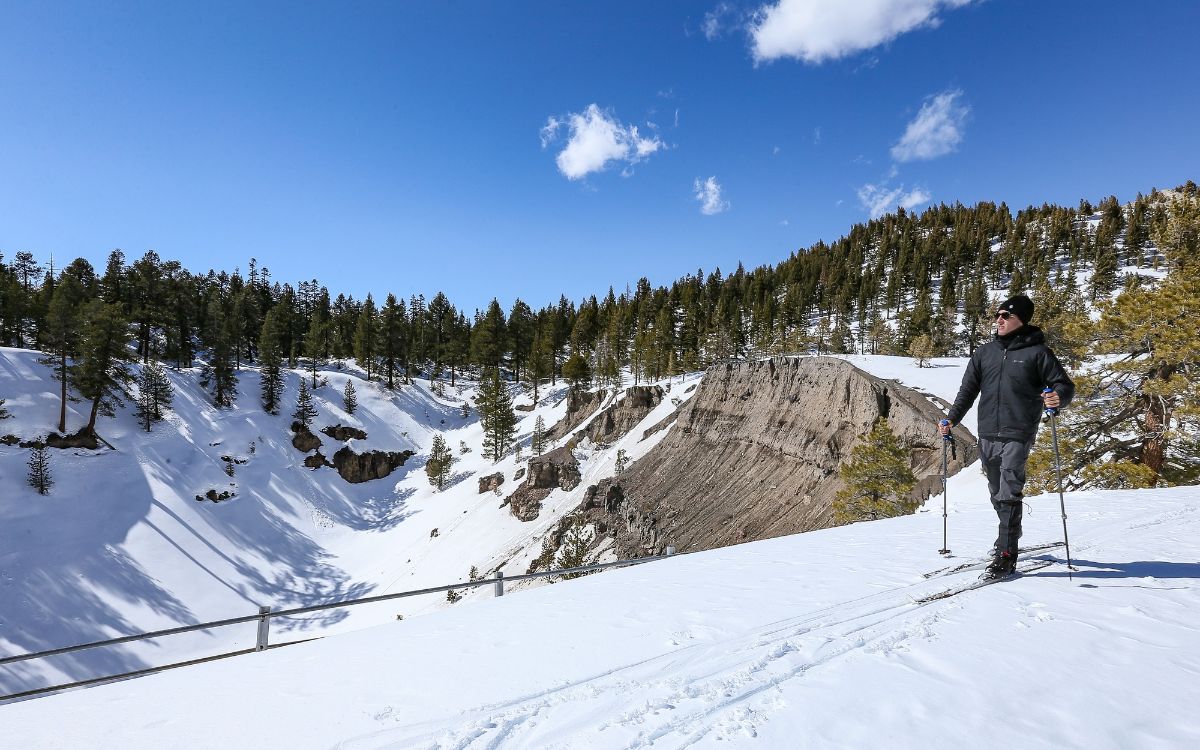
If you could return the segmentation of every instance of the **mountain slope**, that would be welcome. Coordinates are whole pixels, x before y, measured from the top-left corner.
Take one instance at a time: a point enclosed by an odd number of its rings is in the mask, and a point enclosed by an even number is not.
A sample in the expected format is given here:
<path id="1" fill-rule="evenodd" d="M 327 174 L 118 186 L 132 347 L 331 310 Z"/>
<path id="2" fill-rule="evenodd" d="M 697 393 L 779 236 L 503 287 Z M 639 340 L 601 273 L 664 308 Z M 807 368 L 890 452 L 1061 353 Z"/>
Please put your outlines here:
<path id="1" fill-rule="evenodd" d="M 314 391 L 318 414 L 313 426 L 328 458 L 343 444 L 319 430 L 339 423 L 365 430 L 368 439 L 345 442 L 353 450 L 414 450 L 418 454 L 386 478 L 350 485 L 333 468 L 306 469 L 288 431 L 301 374 L 289 372 L 280 416 L 266 415 L 258 403 L 258 373 L 249 367 L 240 373 L 238 404 L 234 409 L 214 409 L 194 370 L 168 373 L 176 390 L 173 412 L 148 435 L 139 429 L 129 405 L 98 425 L 100 433 L 116 450 L 49 450 L 55 485 L 45 498 L 24 484 L 28 449 L 0 444 L 0 653 L 15 654 L 253 613 L 263 604 L 279 609 L 465 581 L 471 568 L 522 572 L 541 549 L 541 535 L 579 500 L 557 489 L 545 499 L 543 516 L 529 523 L 518 520 L 494 493 L 479 494 L 477 476 L 502 471 L 511 492 L 517 461 L 511 454 L 494 466 L 481 457 L 481 429 L 473 407 L 464 419 L 461 406 L 475 396 L 473 382 L 436 394 L 426 379 L 392 393 L 351 367 L 322 373 L 330 383 Z M 245 647 L 254 634 L 229 628 L 0 668 L 0 688 L 8 692 L 135 669 Z M 0 388 L 14 417 L 0 422 L 0 434 L 30 441 L 57 423 L 57 385 L 33 351 L 0 348 Z M 395 619 L 399 608 L 390 603 L 273 622 L 275 641 L 348 630 Z M 421 469 L 434 432 L 443 431 L 458 457 L 452 486 L 437 493 Z M 519 435 L 527 445 L 537 415 L 551 425 L 565 413 L 562 387 L 549 392 L 534 411 L 520 412 Z M 447 606 L 444 595 L 405 600 L 400 611 L 409 616 Z M 354 378 L 360 407 L 352 417 L 341 410 L 343 384 Z M 583 472 L 612 471 L 610 454 L 597 451 L 583 460 Z M 85 423 L 84 403 L 70 407 L 69 430 Z M 210 490 L 235 492 L 235 497 L 215 503 L 201 499 Z M 473 448 L 459 456 L 460 440 Z"/>
<path id="2" fill-rule="evenodd" d="M 1012 581 L 921 606 L 913 599 L 972 578 L 975 572 L 926 580 L 921 574 L 941 567 L 941 513 L 931 512 L 686 555 L 350 634 L 135 680 L 0 707 L 7 745 L 70 748 L 99 741 L 131 748 L 241 746 L 374 748 L 554 747 L 558 748 L 886 746 L 900 748 L 987 746 L 1056 747 L 1188 747 L 1200 742 L 1200 722 L 1193 709 L 1200 694 L 1200 585 L 1200 491 L 1179 488 L 1159 491 L 1075 493 L 1068 497 L 1077 571 L 1071 581 L 1062 562 Z M 977 473 L 965 472 L 952 480 L 951 546 L 961 555 L 986 548 L 995 524 Z M 1060 536 L 1057 496 L 1032 497 L 1026 543 L 1052 541 Z"/>

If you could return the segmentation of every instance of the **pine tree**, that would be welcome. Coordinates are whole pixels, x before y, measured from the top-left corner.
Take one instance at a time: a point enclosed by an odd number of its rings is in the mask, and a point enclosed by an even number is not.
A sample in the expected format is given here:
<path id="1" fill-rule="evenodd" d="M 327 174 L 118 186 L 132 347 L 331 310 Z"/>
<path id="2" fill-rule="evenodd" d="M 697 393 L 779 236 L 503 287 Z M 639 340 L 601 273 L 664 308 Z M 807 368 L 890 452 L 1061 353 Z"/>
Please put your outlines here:
<path id="1" fill-rule="evenodd" d="M 908 496 L 915 483 L 907 448 L 890 429 L 885 419 L 879 419 L 864 440 L 852 450 L 850 459 L 840 467 L 839 474 L 845 485 L 835 496 L 833 504 L 835 523 L 842 524 L 895 516 L 915 512 L 917 504 Z"/>
<path id="2" fill-rule="evenodd" d="M 11 418 L 12 414 L 9 412 L 5 406 L 5 399 L 0 398 L 0 420 Z"/>
<path id="3" fill-rule="evenodd" d="M 388 390 L 394 389 L 395 375 L 405 359 L 407 338 L 405 327 L 405 317 L 403 303 L 397 301 L 394 295 L 388 294 L 380 314 L 380 351 L 383 369 L 386 374 Z"/>
<path id="4" fill-rule="evenodd" d="M 235 340 L 234 331 L 237 326 L 232 323 L 232 316 L 220 296 L 214 296 L 208 305 L 205 341 L 210 351 L 209 364 L 212 374 L 213 400 L 217 407 L 232 407 L 237 395 L 237 382 L 235 358 Z"/>
<path id="5" fill-rule="evenodd" d="M 375 305 L 372 297 L 369 293 L 358 318 L 354 338 L 354 352 L 360 366 L 366 370 L 366 379 L 370 381 L 374 372 L 375 360 L 378 354 L 378 318 Z"/>
<path id="6" fill-rule="evenodd" d="M 356 393 L 352 378 L 348 378 L 343 393 L 343 399 L 344 409 L 348 414 L 353 415 L 356 410 L 358 405 Z"/>
<path id="7" fill-rule="evenodd" d="M 309 362 L 309 369 L 314 391 L 318 386 L 318 369 L 322 361 L 327 357 L 329 350 L 329 338 L 331 326 L 327 315 L 319 307 L 312 317 L 304 341 L 304 354 Z"/>
<path id="8" fill-rule="evenodd" d="M 586 389 L 591 381 L 591 369 L 586 359 L 578 353 L 573 353 L 562 366 L 562 375 L 568 382 L 572 391 L 577 393 Z"/>
<path id="9" fill-rule="evenodd" d="M 481 382 L 476 406 L 480 416 L 480 421 L 484 431 L 483 451 L 485 456 L 496 462 L 504 455 L 515 438 L 517 421 L 511 398 L 497 368 L 493 368 L 485 372 Z"/>
<path id="10" fill-rule="evenodd" d="M 921 334 L 912 342 L 909 348 L 909 354 L 915 361 L 918 367 L 925 368 L 930 366 L 930 360 L 934 355 L 934 343 L 932 337 L 928 334 Z"/>
<path id="11" fill-rule="evenodd" d="M 42 495 L 47 495 L 53 485 L 48 449 L 43 444 L 36 444 L 32 450 L 28 463 L 28 483 Z"/>
<path id="12" fill-rule="evenodd" d="M 139 390 L 137 402 L 137 418 L 145 431 L 150 432 L 154 422 L 163 420 L 163 410 L 171 407 L 173 399 L 173 388 L 165 371 L 156 360 L 143 365 L 139 381 Z"/>
<path id="13" fill-rule="evenodd" d="M 278 413 L 284 387 L 284 377 L 282 367 L 281 339 L 283 335 L 283 306 L 277 305 L 269 310 L 263 323 L 259 338 L 258 353 L 260 365 L 260 394 L 262 407 L 267 414 L 274 415 Z"/>
<path id="14" fill-rule="evenodd" d="M 530 354 L 529 367 L 534 386 L 533 403 L 537 404 L 539 397 L 538 392 L 540 381 L 553 375 L 553 351 L 550 336 L 540 331 L 535 335 Z"/>
<path id="15" fill-rule="evenodd" d="M 547 439 L 545 424 L 543 417 L 539 414 L 535 420 L 532 436 L 532 450 L 535 456 L 540 456 L 544 453 Z"/>
<path id="16" fill-rule="evenodd" d="M 126 346 L 128 339 L 128 324 L 117 305 L 106 304 L 100 300 L 94 300 L 85 307 L 83 315 L 84 322 L 79 361 L 70 368 L 71 379 L 84 398 L 92 402 L 86 432 L 94 434 L 98 415 L 111 416 L 115 414 L 115 408 L 122 403 L 120 397 L 131 377 L 128 367 L 129 352 Z"/>
<path id="17" fill-rule="evenodd" d="M 300 384 L 297 404 L 297 408 L 293 415 L 293 419 L 301 423 L 306 426 L 310 426 L 313 420 L 317 415 L 317 411 L 308 388 L 306 380 L 301 379 Z"/>
<path id="18" fill-rule="evenodd" d="M 46 325 L 42 335 L 44 347 L 55 356 L 45 363 L 55 367 L 55 379 L 59 380 L 61 387 L 58 431 L 65 434 L 69 377 L 68 357 L 75 354 L 79 344 L 80 332 L 80 317 L 86 297 L 86 291 L 75 276 L 64 273 L 54 290 L 47 314 Z"/>
<path id="19" fill-rule="evenodd" d="M 425 471 L 431 484 L 439 490 L 443 489 L 445 482 L 449 479 L 454 457 L 441 433 L 434 436 L 430 454 L 425 465 Z"/>
<path id="20" fill-rule="evenodd" d="M 507 332 L 505 316 L 497 300 L 493 298 L 486 312 L 472 329 L 471 340 L 472 359 L 479 365 L 486 368 L 499 368 L 506 348 Z"/>
<path id="21" fill-rule="evenodd" d="M 1167 209 L 1163 223 L 1155 229 L 1155 244 L 1166 254 L 1171 270 L 1158 287 L 1137 286 L 1100 305 L 1101 317 L 1091 329 L 1094 352 L 1105 356 L 1091 372 L 1076 378 L 1077 392 L 1074 404 L 1059 415 L 1059 438 L 1066 486 L 1116 488 L 1162 486 L 1196 483 L 1200 475 L 1200 361 L 1200 201 L 1176 199 Z M 1048 445 L 1041 441 L 1031 457 L 1029 473 L 1034 487 L 1050 487 Z"/>

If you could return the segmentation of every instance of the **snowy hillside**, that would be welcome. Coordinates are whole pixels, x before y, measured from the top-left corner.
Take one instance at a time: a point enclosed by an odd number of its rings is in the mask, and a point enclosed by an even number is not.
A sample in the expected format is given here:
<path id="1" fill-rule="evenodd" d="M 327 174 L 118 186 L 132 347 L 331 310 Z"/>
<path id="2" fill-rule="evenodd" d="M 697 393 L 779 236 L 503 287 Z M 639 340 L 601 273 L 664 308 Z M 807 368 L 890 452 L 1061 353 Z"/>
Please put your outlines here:
<path id="1" fill-rule="evenodd" d="M 981 474 L 970 468 L 949 482 L 951 560 L 941 558 L 941 497 L 932 498 L 917 515 L 690 554 L 491 600 L 489 588 L 474 593 L 473 602 L 415 619 L 412 600 L 379 604 L 340 623 L 306 623 L 303 635 L 383 625 L 272 651 L 0 706 L 1 747 L 230 747 L 728 747 L 887 746 L 905 748 L 984 746 L 1125 748 L 1192 747 L 1200 743 L 1200 624 L 1200 490 L 1068 493 L 1075 575 L 1068 579 L 1060 547 L 1026 555 L 1050 564 L 1013 581 L 921 604 L 923 598 L 974 580 L 977 572 L 925 575 L 972 559 L 991 543 L 995 522 Z M 195 503 L 179 487 L 142 501 L 141 512 L 107 528 L 84 502 L 122 508 L 118 484 L 72 499 L 27 495 L 5 505 L 5 549 L 34 531 L 33 513 L 56 511 L 56 523 L 78 539 L 55 556 L 26 541 L 4 558 L 5 650 L 25 649 L 11 634 L 91 635 L 87 620 L 54 620 L 51 608 L 82 596 L 93 612 L 115 618 L 104 633 L 240 612 L 265 591 L 315 599 L 352 590 L 378 592 L 438 582 L 449 571 L 509 555 L 542 521 L 522 526 L 466 482 L 438 496 L 412 468 L 382 491 L 354 485 L 361 505 L 378 509 L 376 520 L 329 513 L 332 523 L 313 522 L 303 492 L 323 474 L 276 467 L 267 486 L 296 505 L 276 505 L 264 491 L 239 495 L 266 528 L 301 549 L 321 544 L 314 560 L 346 576 L 296 576 L 281 585 L 282 563 L 248 575 L 249 541 L 210 516 L 239 506 Z M 854 364 L 942 397 L 953 396 L 963 360 L 939 360 L 920 370 L 906 358 L 852 357 Z M 79 493 L 88 487 L 85 461 L 131 461 L 133 476 L 149 483 L 188 434 L 203 448 L 199 405 L 190 430 L 158 433 L 165 445 L 134 458 L 119 453 L 87 458 L 58 475 Z M 455 417 L 455 405 L 430 396 L 424 383 L 408 392 L 409 409 L 372 402 L 370 409 L 415 434 L 430 427 L 423 410 Z M 1062 538 L 1057 496 L 1030 497 L 1024 544 L 1052 543 Z M 198 602 L 180 615 L 146 592 L 151 585 Z M 208 648 L 252 640 L 252 627 L 206 639 Z M 6 352 L 6 369 L 33 368 L 28 352 Z M 584 464 L 585 472 L 604 473 L 614 447 Z M 461 525 L 434 546 L 426 527 Z M 204 572 L 207 567 L 246 592 L 241 599 Z M 189 540 L 173 522 L 203 529 L 206 537 Z M 263 466 L 267 455 L 294 450 L 287 443 L 255 452 Z M 324 402 L 321 419 L 353 423 Z M 130 653 L 159 662 L 164 645 Z M 182 476 L 229 479 L 217 468 Z M 257 465 L 251 460 L 233 480 L 244 480 Z M 3 455 L 5 477 L 19 459 Z M 23 409 L 35 391 L 10 401 Z M 171 655 L 201 646 L 171 644 Z M 105 577 L 112 560 L 128 562 Z M 384 518 L 383 531 L 364 530 Z"/>
<path id="2" fill-rule="evenodd" d="M 858 747 L 1186 748 L 1200 746 L 1200 585 L 1200 490 L 1182 488 L 1158 491 L 1075 493 L 1068 497 L 1076 572 L 1072 581 L 1060 561 L 1016 580 L 920 605 L 916 599 L 975 578 L 976 572 L 924 578 L 948 562 L 938 555 L 942 519 L 937 511 L 686 555 L 287 648 L 0 707 L 4 747 L 70 748 L 96 745 L 154 749 L 165 747 L 411 748 Z M 995 529 L 979 475 L 966 471 L 952 483 L 951 545 L 959 562 L 987 547 Z M 1032 498 L 1025 543 L 1051 542 L 1061 538 L 1057 496 Z M 1029 556 L 1058 560 L 1062 550 Z"/>
<path id="3" fill-rule="evenodd" d="M 258 372 L 248 368 L 240 372 L 238 407 L 219 411 L 197 381 L 197 371 L 169 372 L 175 390 L 174 411 L 149 434 L 141 431 L 128 404 L 115 419 L 102 418 L 97 429 L 116 450 L 50 450 L 54 488 L 43 498 L 24 483 L 29 449 L 0 444 L 0 655 L 11 655 L 257 612 L 260 604 L 280 609 L 466 581 L 469 571 L 525 573 L 548 528 L 577 505 L 586 485 L 611 474 L 616 449 L 624 446 L 634 461 L 662 436 L 638 442 L 639 430 L 606 450 L 580 451 L 583 484 L 572 492 L 553 491 L 536 521 L 520 522 L 494 493 L 479 494 L 478 476 L 499 471 L 505 474 L 504 494 L 515 488 L 516 458 L 512 454 L 495 465 L 481 457 L 481 429 L 473 407 L 464 419 L 461 407 L 475 396 L 474 383 L 442 384 L 440 397 L 425 379 L 391 393 L 351 368 L 323 372 L 330 383 L 314 391 L 319 412 L 313 426 L 328 457 L 343 444 L 319 431 L 337 423 L 365 430 L 368 439 L 347 441 L 353 450 L 414 450 L 418 454 L 386 478 L 350 485 L 331 468 L 307 469 L 288 432 L 301 374 L 289 373 L 280 416 L 266 415 L 258 402 Z M 253 629 L 233 627 L 0 668 L 0 687 L 5 693 L 183 660 L 253 645 Z M 57 422 L 58 387 L 34 351 L 0 348 L 0 391 L 14 417 L 0 422 L 0 434 L 27 440 L 42 436 Z M 273 621 L 274 642 L 355 629 L 450 606 L 443 595 Z M 434 491 L 422 469 L 434 433 L 442 430 L 458 458 L 450 488 Z M 540 414 L 550 426 L 565 414 L 564 389 L 543 390 L 537 410 L 518 413 L 526 459 L 534 421 Z M 355 378 L 359 407 L 352 417 L 343 411 L 341 394 L 347 378 Z M 86 422 L 85 404 L 71 407 L 67 425 L 71 431 Z M 196 499 L 211 490 L 235 492 L 234 498 L 215 503 Z M 674 407 L 668 401 L 647 417 L 647 426 L 664 419 Z M 514 387 L 518 406 L 532 400 Z M 473 450 L 458 456 L 460 440 Z"/>

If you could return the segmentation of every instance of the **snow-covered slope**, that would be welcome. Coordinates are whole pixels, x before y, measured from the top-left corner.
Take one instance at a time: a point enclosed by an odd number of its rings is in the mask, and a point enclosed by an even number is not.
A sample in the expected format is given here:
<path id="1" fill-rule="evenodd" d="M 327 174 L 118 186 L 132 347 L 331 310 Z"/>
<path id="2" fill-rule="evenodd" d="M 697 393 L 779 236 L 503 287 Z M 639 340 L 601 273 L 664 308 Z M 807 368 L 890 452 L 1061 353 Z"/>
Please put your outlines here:
<path id="1" fill-rule="evenodd" d="M 941 497 L 932 498 L 919 514 L 672 558 L 494 599 L 483 589 L 472 604 L 396 622 L 412 605 L 382 604 L 352 622 L 385 624 L 281 649 L 0 706 L 0 747 L 416 747 L 421 748 L 838 747 L 1019 747 L 1179 748 L 1200 746 L 1200 510 L 1200 489 L 1068 493 L 1072 550 L 1078 571 L 1069 579 L 1060 548 L 1027 556 L 1054 562 L 1019 579 L 923 604 L 919 599 L 975 579 L 976 571 L 925 578 L 925 574 L 983 552 L 996 530 L 982 476 L 972 468 L 950 479 L 950 561 L 936 554 L 942 543 Z M 407 516 L 386 531 L 312 534 L 337 552 L 321 560 L 348 569 L 374 558 L 388 576 L 405 569 L 382 550 L 416 519 L 462 517 L 463 541 L 503 534 L 509 520 L 489 495 L 470 509 L 475 490 L 432 495 L 410 473 L 398 483 Z M 902 358 L 855 358 L 855 364 L 948 399 L 958 386 L 962 360 L 939 360 L 925 370 Z M 1024 544 L 1052 542 L 1062 538 L 1058 496 L 1030 497 Z M 402 581 L 470 564 L 457 543 L 439 554 L 422 547 L 428 565 Z M 130 542 L 160 520 L 152 511 L 135 520 L 113 549 L 146 554 Z M 139 626 L 157 616 L 121 599 L 110 606 Z M 101 601 L 130 582 L 127 577 L 88 588 Z M 607 454 L 598 454 L 583 470 L 603 472 Z M 23 586 L 21 577 L 6 575 L 2 592 Z M 28 494 L 22 508 L 53 501 Z M 547 505 L 571 508 L 570 497 Z"/>
<path id="2" fill-rule="evenodd" d="M 947 564 L 935 551 L 941 544 L 941 513 L 931 512 L 681 556 L 292 647 L 0 707 L 1 747 L 180 747 L 403 748 L 862 747 L 1183 748 L 1200 746 L 1200 585 L 1200 490 L 1182 488 L 1158 491 L 1074 493 L 1068 497 L 1076 574 L 1059 562 L 1018 579 L 922 605 L 914 600 L 975 577 L 974 572 L 929 579 L 921 575 Z M 952 483 L 951 545 L 960 560 L 987 547 L 995 525 L 978 474 L 966 471 Z M 1032 498 L 1025 543 L 1061 538 L 1057 496 Z"/>
<path id="3" fill-rule="evenodd" d="M 505 472 L 504 493 L 511 492 L 518 463 L 512 454 L 494 466 L 481 456 L 481 430 L 473 407 L 464 419 L 461 406 L 475 395 L 473 382 L 435 394 L 425 379 L 391 393 L 349 367 L 323 373 L 330 383 L 314 391 L 319 414 L 313 426 L 328 458 L 342 444 L 318 431 L 337 422 L 366 430 L 368 439 L 349 441 L 354 450 L 414 450 L 419 454 L 385 479 L 350 485 L 331 468 L 308 470 L 289 438 L 300 373 L 289 373 L 280 416 L 265 415 L 258 403 L 258 372 L 249 368 L 241 372 L 237 408 L 215 410 L 193 371 L 168 372 L 175 389 L 174 410 L 148 434 L 140 430 L 129 407 L 97 425 L 101 434 L 117 450 L 50 450 L 55 486 L 42 497 L 24 483 L 29 449 L 0 445 L 0 655 L 12 655 L 187 624 L 252 614 L 263 604 L 279 609 L 465 581 L 470 570 L 524 573 L 549 527 L 576 505 L 587 484 L 610 472 L 617 445 L 587 454 L 581 466 L 585 483 L 573 492 L 554 491 L 536 522 L 520 522 L 494 493 L 478 494 L 478 475 Z M 253 645 L 253 628 L 235 627 L 0 667 L 0 691 L 4 693 L 173 662 Z M 33 351 L 0 348 L 0 393 L 14 417 L 0 422 L 0 432 L 26 440 L 45 435 L 58 421 L 58 385 Z M 359 628 L 449 606 L 443 595 L 272 621 L 275 642 Z M 457 455 L 460 440 L 472 448 L 454 467 L 454 486 L 437 493 L 421 468 L 434 434 L 440 430 Z M 537 411 L 518 412 L 525 453 L 538 414 L 551 426 L 565 413 L 562 388 L 544 391 Z M 347 378 L 354 378 L 360 406 L 352 417 L 342 410 L 342 391 Z M 211 489 L 234 491 L 236 497 L 216 503 L 195 498 Z M 70 408 L 68 430 L 85 424 L 87 403 Z M 673 406 L 667 403 L 647 417 L 646 427 L 664 418 Z M 633 460 L 649 449 L 649 440 L 627 448 Z"/>

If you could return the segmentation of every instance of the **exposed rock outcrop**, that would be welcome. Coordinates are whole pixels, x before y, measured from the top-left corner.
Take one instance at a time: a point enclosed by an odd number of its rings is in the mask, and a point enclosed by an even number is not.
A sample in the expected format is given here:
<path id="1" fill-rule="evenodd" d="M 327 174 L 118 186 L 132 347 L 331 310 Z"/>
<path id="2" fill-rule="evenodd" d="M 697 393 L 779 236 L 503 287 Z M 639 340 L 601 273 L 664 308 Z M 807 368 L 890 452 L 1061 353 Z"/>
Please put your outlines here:
<path id="1" fill-rule="evenodd" d="M 547 432 L 547 439 L 551 441 L 557 440 L 568 434 L 590 417 L 598 410 L 605 397 L 605 391 L 589 392 L 577 392 L 570 390 L 567 396 L 567 414 Z"/>
<path id="2" fill-rule="evenodd" d="M 294 421 L 291 426 L 293 434 L 292 444 L 299 452 L 308 453 L 321 447 L 322 441 L 306 425 L 299 421 Z"/>
<path id="3" fill-rule="evenodd" d="M 44 440 L 40 439 L 25 441 L 20 441 L 14 436 L 6 436 L 2 442 L 9 445 L 16 444 L 23 448 L 47 447 L 61 449 L 83 448 L 93 450 L 98 449 L 99 445 L 98 436 L 84 427 L 75 433 L 64 436 L 60 435 L 55 432 L 50 432 Z M 7 442 L 8 438 L 12 438 L 12 442 Z"/>
<path id="4" fill-rule="evenodd" d="M 581 478 L 578 463 L 570 451 L 564 446 L 537 457 L 530 459 L 527 479 L 509 498 L 510 507 L 514 515 L 522 521 L 530 521 L 537 518 L 541 507 L 541 501 L 556 488 L 570 491 L 579 485 Z"/>
<path id="5" fill-rule="evenodd" d="M 329 426 L 322 428 L 321 432 L 334 439 L 343 442 L 352 439 L 367 440 L 367 433 L 360 429 L 350 426 L 345 426 L 338 424 L 333 426 Z"/>
<path id="6" fill-rule="evenodd" d="M 304 466 L 314 469 L 326 466 L 332 466 L 323 454 L 318 450 L 310 455 L 306 456 L 303 462 Z"/>
<path id="7" fill-rule="evenodd" d="M 491 492 L 499 488 L 503 483 L 505 479 L 503 472 L 497 472 L 479 479 L 479 493 Z"/>
<path id="8" fill-rule="evenodd" d="M 838 358 L 802 357 L 718 365 L 707 371 L 698 391 L 676 417 L 675 427 L 650 451 L 621 476 L 590 488 L 580 509 L 591 523 L 605 523 L 622 558 L 660 551 L 668 542 L 681 550 L 706 549 L 825 527 L 832 523 L 832 497 L 842 485 L 837 469 L 879 417 L 886 417 L 892 430 L 910 446 L 913 470 L 919 480 L 912 495 L 919 500 L 940 489 L 941 444 L 932 425 L 943 415 L 926 397 L 895 382 L 879 379 Z M 976 458 L 976 440 L 965 429 L 955 428 L 957 451 L 949 467 L 952 474 Z"/>
<path id="9" fill-rule="evenodd" d="M 397 468 L 404 465 L 408 458 L 416 454 L 412 451 L 373 451 L 361 454 L 356 453 L 348 447 L 343 447 L 334 454 L 332 464 L 342 478 L 351 483 L 358 483 L 386 477 Z"/>
<path id="10" fill-rule="evenodd" d="M 583 431 L 595 444 L 610 443 L 620 438 L 640 422 L 656 407 L 662 402 L 664 392 L 661 386 L 633 386 L 626 390 L 624 398 L 600 412 Z"/>

